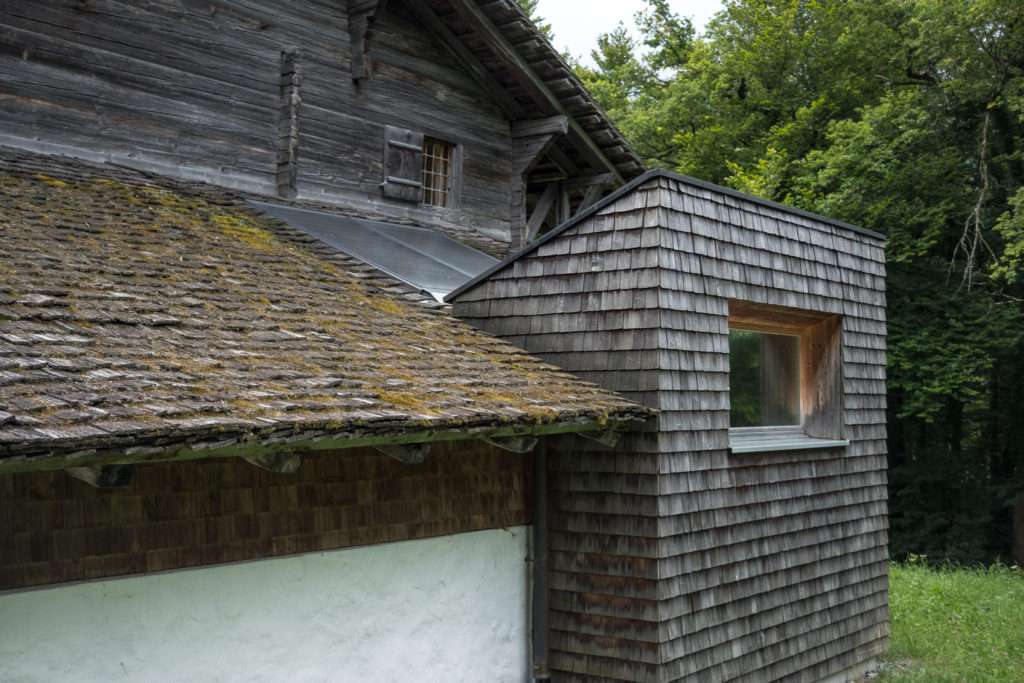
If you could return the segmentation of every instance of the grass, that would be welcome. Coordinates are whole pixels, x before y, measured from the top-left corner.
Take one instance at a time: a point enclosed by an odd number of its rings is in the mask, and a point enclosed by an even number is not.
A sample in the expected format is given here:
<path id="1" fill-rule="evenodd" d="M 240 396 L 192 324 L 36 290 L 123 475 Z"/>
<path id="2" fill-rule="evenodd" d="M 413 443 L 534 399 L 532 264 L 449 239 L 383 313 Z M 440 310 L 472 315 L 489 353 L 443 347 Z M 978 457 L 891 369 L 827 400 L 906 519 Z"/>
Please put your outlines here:
<path id="1" fill-rule="evenodd" d="M 911 557 L 907 562 L 890 565 L 891 646 L 879 680 L 894 682 L 995 682 L 1018 683 L 1024 680 L 1024 571 L 997 563 L 990 568 L 929 567 L 922 557 Z"/>

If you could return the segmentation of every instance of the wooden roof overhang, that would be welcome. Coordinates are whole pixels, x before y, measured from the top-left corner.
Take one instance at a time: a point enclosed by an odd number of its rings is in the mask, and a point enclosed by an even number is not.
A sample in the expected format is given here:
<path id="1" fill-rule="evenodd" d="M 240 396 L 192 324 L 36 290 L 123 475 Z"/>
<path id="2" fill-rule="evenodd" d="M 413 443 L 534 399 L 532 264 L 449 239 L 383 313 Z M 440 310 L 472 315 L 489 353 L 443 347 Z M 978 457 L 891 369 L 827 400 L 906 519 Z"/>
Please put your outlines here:
<path id="1" fill-rule="evenodd" d="M 292 471 L 291 467 L 275 466 L 271 463 L 293 462 L 297 467 L 303 453 L 371 446 L 405 463 L 421 462 L 430 443 L 477 439 L 507 450 L 527 453 L 541 436 L 576 433 L 603 441 L 614 440 L 616 434 L 636 426 L 653 412 L 639 407 L 610 415 L 597 411 L 565 411 L 550 421 L 539 421 L 525 413 L 518 415 L 466 408 L 461 416 L 419 416 L 393 411 L 331 411 L 305 416 L 294 415 L 283 418 L 207 416 L 147 422 L 108 422 L 97 426 L 77 425 L 30 429 L 12 427 L 0 430 L 0 473 L 110 466 L 221 457 L 240 457 L 274 471 Z"/>
<path id="2" fill-rule="evenodd" d="M 643 161 L 607 116 L 595 104 L 589 93 L 558 52 L 540 33 L 512 0 L 402 0 L 408 8 L 429 29 L 506 112 L 513 122 L 563 116 L 568 119 L 568 131 L 551 153 L 552 161 L 566 172 L 575 175 L 583 173 L 612 173 L 616 185 L 624 184 L 647 170 Z"/>
<path id="3" fill-rule="evenodd" d="M 537 235 L 545 222 L 550 229 L 599 199 L 604 191 L 621 186 L 646 171 L 643 160 L 597 104 L 566 62 L 512 0 L 402 0 L 402 4 L 434 35 L 512 122 L 512 134 L 515 141 L 517 171 L 524 176 L 523 200 L 528 215 L 521 216 L 524 226 L 532 215 L 525 241 Z M 367 7 L 367 0 L 353 0 L 353 6 Z M 382 1 L 372 11 L 383 11 Z"/>

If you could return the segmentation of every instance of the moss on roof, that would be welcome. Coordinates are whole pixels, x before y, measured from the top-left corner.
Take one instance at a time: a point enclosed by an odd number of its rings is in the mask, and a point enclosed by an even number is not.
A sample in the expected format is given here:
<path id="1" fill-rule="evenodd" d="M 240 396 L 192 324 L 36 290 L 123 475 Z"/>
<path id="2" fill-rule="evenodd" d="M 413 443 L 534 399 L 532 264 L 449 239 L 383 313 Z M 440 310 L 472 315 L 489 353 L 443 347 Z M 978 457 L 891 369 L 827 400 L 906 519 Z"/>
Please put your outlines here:
<path id="1" fill-rule="evenodd" d="M 544 364 L 521 351 L 408 299 L 381 278 L 367 277 L 366 269 L 345 257 L 309 248 L 287 227 L 215 192 L 45 158 L 23 163 L 0 159 L 0 457 L 55 457 L 86 449 L 124 449 L 150 443 L 173 449 L 221 433 L 238 442 L 280 439 L 282 433 L 313 429 L 333 432 L 437 428 L 548 423 L 579 424 L 644 416 L 648 411 Z"/>

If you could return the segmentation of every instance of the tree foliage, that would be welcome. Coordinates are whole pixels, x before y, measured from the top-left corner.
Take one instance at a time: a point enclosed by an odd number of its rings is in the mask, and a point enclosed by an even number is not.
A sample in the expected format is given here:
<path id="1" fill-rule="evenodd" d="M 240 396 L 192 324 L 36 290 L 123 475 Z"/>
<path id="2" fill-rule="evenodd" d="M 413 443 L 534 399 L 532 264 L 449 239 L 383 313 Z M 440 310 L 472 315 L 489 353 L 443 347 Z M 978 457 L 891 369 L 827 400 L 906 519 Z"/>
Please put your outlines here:
<path id="1" fill-rule="evenodd" d="M 1024 4 L 1015 0 L 728 0 L 700 37 L 687 20 L 672 14 L 665 0 L 650 0 L 636 19 L 648 52 L 643 54 L 622 26 L 601 38 L 593 55 L 597 66 L 578 73 L 648 163 L 847 221 L 888 235 L 889 395 L 893 546 L 896 554 L 927 551 L 931 557 L 976 561 L 1008 552 L 1010 506 L 1024 500 L 1024 394 L 1022 311 L 1024 284 Z"/>
<path id="2" fill-rule="evenodd" d="M 545 38 L 550 42 L 554 43 L 554 35 L 551 25 L 542 17 L 537 14 L 537 8 L 539 0 L 516 0 L 519 7 L 525 12 L 527 16 Z"/>

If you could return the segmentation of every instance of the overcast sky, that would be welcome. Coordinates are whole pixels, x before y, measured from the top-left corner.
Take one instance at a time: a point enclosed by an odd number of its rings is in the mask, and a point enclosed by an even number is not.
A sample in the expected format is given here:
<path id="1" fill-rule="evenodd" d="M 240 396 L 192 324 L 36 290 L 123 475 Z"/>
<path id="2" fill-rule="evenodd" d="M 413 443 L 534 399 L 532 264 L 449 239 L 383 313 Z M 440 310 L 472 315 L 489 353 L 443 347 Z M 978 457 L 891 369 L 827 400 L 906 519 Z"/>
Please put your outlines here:
<path id="1" fill-rule="evenodd" d="M 613 31 L 621 20 L 637 37 L 633 15 L 646 7 L 644 0 L 539 0 L 537 14 L 551 24 L 555 36 L 554 45 L 559 51 L 566 51 L 591 65 L 590 52 L 596 45 L 597 35 Z M 674 13 L 691 18 L 699 34 L 707 20 L 722 7 L 722 0 L 669 0 Z"/>

